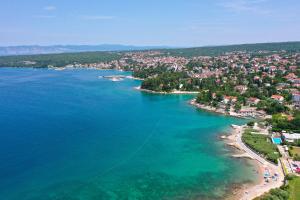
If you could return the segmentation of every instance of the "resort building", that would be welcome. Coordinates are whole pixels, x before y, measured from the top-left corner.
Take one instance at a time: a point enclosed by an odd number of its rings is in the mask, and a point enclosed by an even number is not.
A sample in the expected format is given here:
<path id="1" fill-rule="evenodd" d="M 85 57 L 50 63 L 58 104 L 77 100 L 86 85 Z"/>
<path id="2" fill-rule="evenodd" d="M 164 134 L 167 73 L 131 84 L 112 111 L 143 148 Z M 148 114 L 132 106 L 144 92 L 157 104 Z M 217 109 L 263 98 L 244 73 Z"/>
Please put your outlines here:
<path id="1" fill-rule="evenodd" d="M 287 133 L 284 133 L 282 134 L 284 138 L 287 142 L 291 142 L 291 143 L 295 142 L 295 141 L 300 139 L 300 134 L 298 133 L 291 134 Z"/>

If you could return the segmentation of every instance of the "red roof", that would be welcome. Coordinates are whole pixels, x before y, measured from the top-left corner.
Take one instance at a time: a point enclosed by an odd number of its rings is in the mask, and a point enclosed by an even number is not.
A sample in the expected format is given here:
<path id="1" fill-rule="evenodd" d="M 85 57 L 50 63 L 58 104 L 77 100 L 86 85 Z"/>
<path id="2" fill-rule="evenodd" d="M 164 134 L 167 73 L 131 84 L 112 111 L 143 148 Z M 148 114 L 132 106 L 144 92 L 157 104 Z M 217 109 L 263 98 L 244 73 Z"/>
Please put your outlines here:
<path id="1" fill-rule="evenodd" d="M 283 99 L 283 96 L 279 95 L 272 95 L 271 98 L 274 99 L 278 100 Z"/>

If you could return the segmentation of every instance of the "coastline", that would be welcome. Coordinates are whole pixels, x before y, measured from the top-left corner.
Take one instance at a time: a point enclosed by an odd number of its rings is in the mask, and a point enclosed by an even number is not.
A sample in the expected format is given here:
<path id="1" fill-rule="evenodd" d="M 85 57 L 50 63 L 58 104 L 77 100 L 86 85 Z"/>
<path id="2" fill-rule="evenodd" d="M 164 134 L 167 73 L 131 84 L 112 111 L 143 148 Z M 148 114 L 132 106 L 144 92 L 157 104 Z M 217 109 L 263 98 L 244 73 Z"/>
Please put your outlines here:
<path id="1" fill-rule="evenodd" d="M 251 119 L 248 117 L 241 116 L 237 114 L 232 114 L 232 112 L 228 113 L 227 113 L 222 109 L 217 109 L 213 107 L 204 105 L 202 104 L 198 104 L 194 98 L 193 100 L 189 101 L 189 104 L 197 108 L 207 112 L 211 112 L 217 114 L 233 117 L 243 119 Z"/>
<path id="2" fill-rule="evenodd" d="M 258 177 L 257 181 L 249 183 L 245 183 L 240 185 L 233 184 L 229 190 L 229 194 L 225 196 L 225 199 L 236 200 L 251 200 L 257 197 L 262 195 L 272 189 L 280 187 L 284 182 L 284 175 L 281 169 L 281 164 L 279 161 L 279 167 L 265 160 L 245 145 L 244 144 L 241 139 L 242 133 L 246 125 L 242 126 L 234 126 L 230 132 L 228 136 L 221 136 L 226 145 L 236 150 L 234 150 L 231 156 L 236 159 L 246 159 L 247 162 L 254 167 Z M 191 105 L 207 112 L 211 112 L 216 114 L 229 116 L 242 119 L 250 119 L 232 112 L 226 112 L 222 109 L 217 109 L 213 107 L 200 104 L 196 103 L 195 99 L 189 101 L 190 106 Z M 159 92 L 146 89 L 142 89 L 140 85 L 139 87 L 134 87 L 134 89 L 143 92 L 155 94 L 161 94 L 165 95 L 172 94 L 197 94 L 200 92 L 194 91 L 181 91 L 175 90 L 171 92 Z M 278 173 L 278 180 L 267 183 L 266 182 L 263 176 L 267 168 L 271 174 Z M 143 79 L 132 77 L 134 76 L 127 76 L 126 78 L 137 80 L 143 80 Z"/>
<path id="3" fill-rule="evenodd" d="M 255 166 L 258 171 L 259 175 L 258 180 L 252 183 L 246 183 L 238 185 L 233 184 L 229 191 L 232 193 L 226 194 L 227 199 L 240 199 L 245 200 L 252 199 L 263 194 L 273 188 L 279 187 L 283 184 L 277 185 L 279 184 L 266 185 L 264 180 L 263 175 L 265 168 L 271 163 L 268 163 L 265 165 L 251 156 L 251 154 L 247 153 L 247 149 L 252 150 L 248 148 L 244 148 L 243 146 L 239 146 L 239 140 L 241 137 L 241 133 L 244 127 L 242 126 L 237 126 L 230 131 L 230 135 L 225 136 L 221 136 L 227 145 L 237 150 L 232 153 L 232 157 L 236 159 L 245 159 Z M 190 104 L 194 106 L 207 112 L 212 112 L 217 114 L 230 116 L 235 117 L 242 118 L 244 117 L 233 116 L 231 115 L 208 106 L 206 107 L 200 107 L 196 105 L 195 101 L 190 101 Z M 141 87 L 135 87 L 135 89 L 144 92 L 152 93 L 157 94 L 196 94 L 199 92 L 185 91 L 175 91 L 170 93 L 164 92 L 157 92 L 149 90 L 141 89 Z M 276 171 L 278 166 L 275 170 Z"/>
<path id="4" fill-rule="evenodd" d="M 231 156 L 235 158 L 247 159 L 251 161 L 251 162 L 257 170 L 258 178 L 257 182 L 244 184 L 236 191 L 234 195 L 229 195 L 228 199 L 251 200 L 262 195 L 272 189 L 278 188 L 284 184 L 284 173 L 282 169 L 281 162 L 279 162 L 278 166 L 267 161 L 254 152 L 243 143 L 241 139 L 242 134 L 246 126 L 239 126 L 233 125 L 232 130 L 228 136 L 221 136 L 225 143 L 227 145 L 234 148 L 240 152 Z M 267 182 L 265 181 L 264 176 L 265 171 L 268 171 L 271 175 L 278 174 L 277 180 L 272 179 Z"/>
<path id="5" fill-rule="evenodd" d="M 243 143 L 242 139 L 242 135 L 247 125 L 237 126 L 239 125 L 232 125 L 231 128 L 232 129 L 229 133 L 229 135 L 224 135 L 219 138 L 224 140 L 225 144 L 234 149 L 234 151 L 231 156 L 237 159 L 247 159 L 256 170 L 258 174 L 258 180 L 252 183 L 246 183 L 240 186 L 234 186 L 232 190 L 232 194 L 229 194 L 226 199 L 231 200 L 251 200 L 262 195 L 267 192 L 273 189 L 281 187 L 284 183 L 285 176 L 280 161 L 278 166 L 266 160 Z M 245 117 L 234 115 L 225 112 L 221 109 L 217 109 L 209 106 L 198 104 L 193 98 L 189 103 L 199 109 L 203 110 L 207 112 L 211 112 L 222 115 L 246 119 L 250 119 Z M 267 170 L 271 175 L 276 174 L 278 175 L 276 180 L 273 179 L 267 182 L 264 177 L 264 174 Z"/>
<path id="6" fill-rule="evenodd" d="M 285 178 L 284 173 L 282 169 L 281 162 L 279 162 L 278 166 L 266 160 L 259 155 L 251 149 L 246 146 L 242 141 L 241 137 L 246 125 L 241 126 L 233 125 L 229 135 L 225 136 L 221 136 L 225 143 L 227 145 L 235 149 L 231 156 L 236 159 L 245 159 L 254 167 L 258 177 L 257 181 L 250 183 L 245 183 L 241 185 L 233 185 L 230 190 L 231 194 L 226 195 L 225 199 L 232 200 L 252 200 L 257 197 L 261 196 L 266 193 L 273 189 L 281 187 L 284 183 Z M 198 104 L 194 99 L 189 102 L 189 104 L 207 112 L 211 112 L 217 114 L 229 116 L 244 119 L 249 119 L 249 118 L 235 114 L 231 113 L 227 113 L 221 109 L 217 109 L 209 106 Z M 157 92 L 145 89 L 142 90 L 140 86 L 134 88 L 140 91 L 157 94 L 196 94 L 199 92 L 179 91 L 174 91 L 169 93 L 165 92 Z M 278 175 L 276 179 L 268 180 L 268 182 L 264 179 L 264 174 L 266 171 L 272 175 L 276 174 Z"/>
<path id="7" fill-rule="evenodd" d="M 159 92 L 151 90 L 146 89 L 142 89 L 141 86 L 134 87 L 135 90 L 138 90 L 144 92 L 156 94 L 199 94 L 199 92 L 195 91 L 183 91 L 175 90 L 171 92 Z"/>

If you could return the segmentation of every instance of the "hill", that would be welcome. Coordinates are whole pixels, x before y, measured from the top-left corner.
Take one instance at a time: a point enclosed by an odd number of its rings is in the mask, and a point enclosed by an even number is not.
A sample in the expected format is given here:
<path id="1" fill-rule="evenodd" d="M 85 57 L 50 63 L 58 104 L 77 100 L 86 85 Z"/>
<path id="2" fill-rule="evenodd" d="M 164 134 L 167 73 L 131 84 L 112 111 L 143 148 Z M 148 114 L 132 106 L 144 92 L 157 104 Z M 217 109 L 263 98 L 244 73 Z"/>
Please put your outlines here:
<path id="1" fill-rule="evenodd" d="M 0 56 L 0 67 L 46 67 L 50 65 L 57 67 L 64 66 L 68 64 L 79 63 L 84 64 L 88 63 L 107 62 L 120 59 L 125 52 L 132 51 L 137 51 L 138 49 L 133 50 L 121 51 L 102 51 L 88 52 L 70 53 L 48 54 L 32 55 L 10 56 Z M 283 42 L 279 43 L 269 43 L 249 44 L 233 45 L 221 46 L 203 47 L 191 48 L 169 49 L 153 49 L 162 53 L 161 55 L 170 56 L 195 57 L 193 56 L 216 56 L 224 54 L 227 52 L 240 51 L 245 51 L 251 53 L 270 53 L 283 51 L 292 52 L 300 52 L 300 42 Z M 144 49 L 143 49 L 143 51 L 149 51 Z"/>

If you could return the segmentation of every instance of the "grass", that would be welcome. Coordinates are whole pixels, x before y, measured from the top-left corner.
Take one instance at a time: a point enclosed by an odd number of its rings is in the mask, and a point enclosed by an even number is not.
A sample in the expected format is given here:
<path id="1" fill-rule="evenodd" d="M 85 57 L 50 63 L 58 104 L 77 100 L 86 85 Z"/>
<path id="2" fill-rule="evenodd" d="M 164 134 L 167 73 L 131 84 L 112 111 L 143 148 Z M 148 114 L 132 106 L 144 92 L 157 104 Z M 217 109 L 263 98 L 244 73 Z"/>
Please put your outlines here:
<path id="1" fill-rule="evenodd" d="M 293 146 L 293 149 L 292 147 L 291 151 L 293 155 L 296 154 L 300 155 L 300 147 L 297 147 Z"/>
<path id="2" fill-rule="evenodd" d="M 269 137 L 265 135 L 256 134 L 252 134 L 251 132 L 255 132 L 251 129 L 246 129 L 242 137 L 243 142 L 246 144 L 255 151 L 259 153 L 265 157 L 268 160 L 272 162 L 277 164 L 278 162 L 278 160 L 281 156 L 278 150 L 276 145 L 274 145 Z"/>
<path id="3" fill-rule="evenodd" d="M 300 160 L 300 147 L 297 147 L 293 146 L 289 148 L 290 157 L 291 156 L 292 156 L 294 160 Z"/>
<path id="4" fill-rule="evenodd" d="M 288 187 L 287 191 L 288 189 L 289 195 L 289 200 L 300 200 L 300 177 L 294 177 L 293 179 L 289 181 Z"/>

